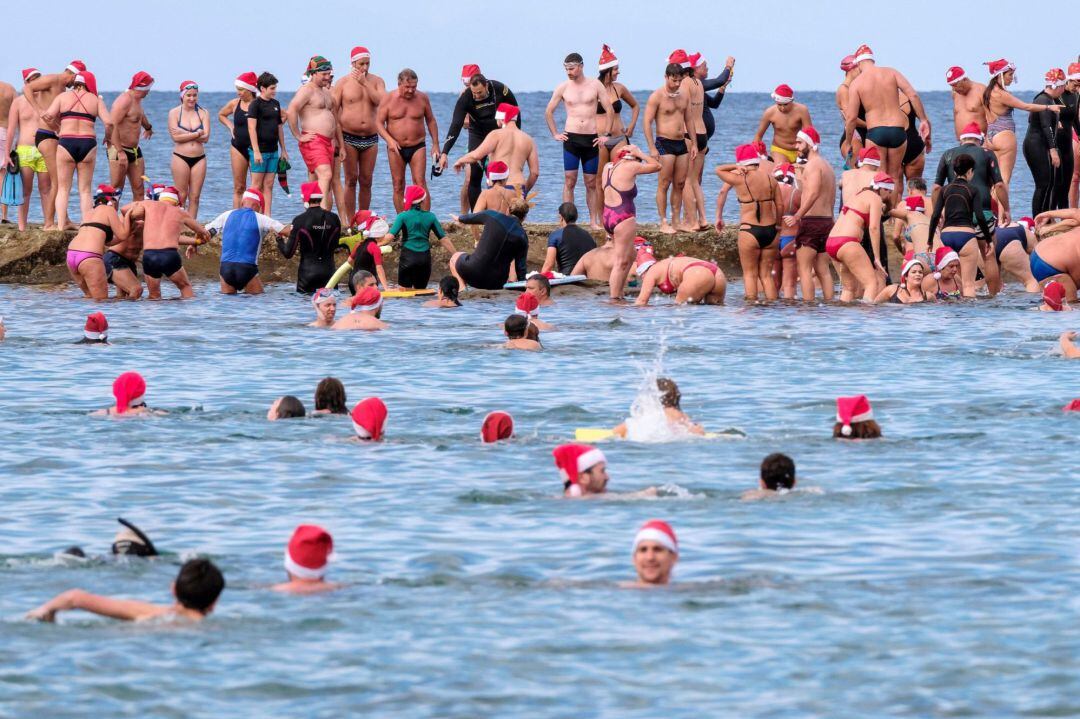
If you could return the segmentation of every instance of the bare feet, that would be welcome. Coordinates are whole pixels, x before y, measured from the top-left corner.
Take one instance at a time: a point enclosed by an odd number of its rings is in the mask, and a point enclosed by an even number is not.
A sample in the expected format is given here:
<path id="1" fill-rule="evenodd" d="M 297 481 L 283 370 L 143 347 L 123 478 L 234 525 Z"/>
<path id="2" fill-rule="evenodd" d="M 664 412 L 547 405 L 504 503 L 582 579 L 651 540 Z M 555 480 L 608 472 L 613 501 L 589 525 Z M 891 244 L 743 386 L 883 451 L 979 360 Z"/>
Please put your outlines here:
<path id="1" fill-rule="evenodd" d="M 671 234 L 676 234 L 676 230 L 669 225 L 666 221 L 662 221 L 659 230 L 660 233 L 672 235 Z"/>
<path id="2" fill-rule="evenodd" d="M 698 230 L 693 226 L 685 223 L 681 223 L 676 227 L 677 231 L 682 232 L 695 232 Z"/>

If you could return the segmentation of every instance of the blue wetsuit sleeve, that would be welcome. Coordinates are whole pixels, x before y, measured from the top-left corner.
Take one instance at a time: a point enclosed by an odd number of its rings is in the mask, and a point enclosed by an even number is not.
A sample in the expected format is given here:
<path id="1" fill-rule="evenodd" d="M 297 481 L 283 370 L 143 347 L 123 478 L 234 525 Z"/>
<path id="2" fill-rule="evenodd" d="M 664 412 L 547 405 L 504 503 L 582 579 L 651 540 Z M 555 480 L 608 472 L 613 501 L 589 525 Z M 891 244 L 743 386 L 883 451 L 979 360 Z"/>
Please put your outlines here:
<path id="1" fill-rule="evenodd" d="M 552 248 L 558 248 L 559 244 L 560 244 L 562 239 L 563 230 L 564 229 L 560 228 L 551 233 L 548 238 L 547 247 Z"/>
<path id="2" fill-rule="evenodd" d="M 718 77 L 713 79 L 706 79 L 702 80 L 703 89 L 707 92 L 718 89 L 728 82 L 730 75 L 730 70 L 725 67 Z"/>
<path id="3" fill-rule="evenodd" d="M 455 106 L 450 127 L 447 133 L 445 141 L 442 150 L 443 154 L 449 153 L 453 147 L 464 125 L 468 102 L 468 98 L 472 95 L 467 88 L 459 97 Z"/>
<path id="4" fill-rule="evenodd" d="M 483 225 L 487 223 L 488 217 L 482 212 L 478 213 L 468 213 L 460 216 L 459 221 L 463 224 Z"/>
<path id="5" fill-rule="evenodd" d="M 440 222 L 437 218 L 433 216 L 432 221 L 432 225 L 431 229 L 435 234 L 437 238 L 441 239 L 446 236 L 445 231 Z"/>

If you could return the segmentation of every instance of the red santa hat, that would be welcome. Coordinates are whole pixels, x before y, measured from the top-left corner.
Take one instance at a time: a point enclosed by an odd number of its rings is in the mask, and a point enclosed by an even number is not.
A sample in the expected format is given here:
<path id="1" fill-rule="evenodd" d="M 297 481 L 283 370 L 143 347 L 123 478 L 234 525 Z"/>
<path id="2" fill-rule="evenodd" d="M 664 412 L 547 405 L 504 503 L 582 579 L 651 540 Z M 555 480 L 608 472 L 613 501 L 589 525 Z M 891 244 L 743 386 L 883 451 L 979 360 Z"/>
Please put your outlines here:
<path id="1" fill-rule="evenodd" d="M 975 122 L 971 122 L 963 128 L 959 137 L 961 140 L 968 139 L 972 139 L 982 141 L 984 136 L 979 124 Z"/>
<path id="2" fill-rule="evenodd" d="M 870 47 L 866 44 L 861 44 L 853 54 L 853 63 L 857 65 L 859 63 L 866 60 L 874 60 L 874 54 Z"/>
<path id="3" fill-rule="evenodd" d="M 146 384 L 141 375 L 136 372 L 129 371 L 119 375 L 114 382 L 112 389 L 113 395 L 116 400 L 116 414 L 122 414 L 126 412 L 134 405 L 138 404 L 142 401 L 146 391 Z"/>
<path id="4" fill-rule="evenodd" d="M 619 66 L 619 61 L 608 45 L 604 44 L 602 47 L 602 51 L 600 56 L 598 70 L 602 71 Z"/>
<path id="5" fill-rule="evenodd" d="M 788 104 L 794 101 L 794 91 L 788 84 L 782 84 L 777 86 L 771 95 L 773 100 L 778 104 Z"/>
<path id="6" fill-rule="evenodd" d="M 693 70 L 705 63 L 702 53 L 698 52 L 698 53 L 689 54 L 690 66 Z"/>
<path id="7" fill-rule="evenodd" d="M 481 70 L 478 64 L 467 64 L 462 66 L 461 77 L 463 85 L 467 86 L 474 75 L 481 74 Z"/>
<path id="8" fill-rule="evenodd" d="M 108 322 L 106 317 L 101 311 L 88 315 L 84 328 L 84 335 L 87 339 L 94 340 L 103 340 L 107 338 Z"/>
<path id="9" fill-rule="evenodd" d="M 900 276 L 902 284 L 906 282 L 906 276 L 914 266 L 922 264 L 921 260 L 914 257 L 914 251 L 910 251 L 904 255 L 904 262 Z"/>
<path id="10" fill-rule="evenodd" d="M 370 210 L 364 209 L 356 212 L 352 218 L 351 222 L 352 226 L 362 229 L 366 228 L 376 217 Z"/>
<path id="11" fill-rule="evenodd" d="M 539 300 L 532 294 L 528 292 L 524 292 L 517 298 L 515 310 L 515 313 L 527 317 L 533 317 L 538 315 L 539 305 Z"/>
<path id="12" fill-rule="evenodd" d="M 883 190 L 893 191 L 895 188 L 895 181 L 890 175 L 884 172 L 878 172 L 875 175 L 871 184 L 871 188 L 877 190 Z"/>
<path id="13" fill-rule="evenodd" d="M 876 146 L 870 146 L 862 149 L 858 154 L 858 165 L 868 165 L 876 167 L 881 167 L 881 159 L 880 154 Z"/>
<path id="14" fill-rule="evenodd" d="M 651 268 L 657 261 L 651 250 L 651 245 L 641 245 L 637 250 L 635 262 L 635 273 L 640 277 Z"/>
<path id="15" fill-rule="evenodd" d="M 948 69 L 946 73 L 946 80 L 948 85 L 953 86 L 965 79 L 968 79 L 966 73 L 962 67 L 954 66 Z"/>
<path id="16" fill-rule="evenodd" d="M 298 525 L 288 543 L 284 557 L 284 567 L 288 573 L 298 578 L 311 580 L 322 579 L 333 556 L 333 541 L 331 535 L 321 527 L 314 525 Z"/>
<path id="17" fill-rule="evenodd" d="M 383 430 L 388 412 L 386 406 L 380 398 L 371 397 L 363 400 L 355 405 L 350 415 L 355 432 L 360 438 L 375 441 L 380 441 L 383 435 Z"/>
<path id="18" fill-rule="evenodd" d="M 86 69 L 75 76 L 74 83 L 83 84 L 90 93 L 96 95 L 97 91 L 96 76 L 91 72 Z"/>
<path id="19" fill-rule="evenodd" d="M 737 164 L 742 165 L 760 164 L 760 158 L 758 152 L 752 144 L 744 144 L 736 147 L 735 155 Z"/>
<path id="20" fill-rule="evenodd" d="M 642 542 L 649 541 L 657 543 L 664 547 L 674 554 L 678 554 L 678 544 L 676 535 L 672 527 L 667 523 L 661 520 L 649 520 L 641 526 L 635 535 L 633 546 L 635 551 Z"/>
<path id="21" fill-rule="evenodd" d="M 154 83 L 154 78 L 148 73 L 144 71 L 138 71 L 133 76 L 129 85 L 129 90 L 148 91 Z"/>
<path id="22" fill-rule="evenodd" d="M 751 142 L 751 147 L 753 147 L 760 159 L 767 160 L 771 157 L 768 151 L 766 144 L 762 141 Z"/>
<path id="23" fill-rule="evenodd" d="M 795 179 L 795 168 L 793 164 L 785 162 L 776 166 L 773 174 L 779 181 L 788 181 L 793 183 Z"/>
<path id="24" fill-rule="evenodd" d="M 497 161 L 488 164 L 486 171 L 486 176 L 490 185 L 497 181 L 507 179 L 509 175 L 508 167 L 506 163 L 501 161 Z"/>
<path id="25" fill-rule="evenodd" d="M 820 144 L 820 136 L 816 129 L 812 126 L 808 125 L 801 128 L 797 135 L 797 139 L 800 139 L 810 145 L 813 149 L 817 149 Z"/>
<path id="26" fill-rule="evenodd" d="M 357 46 L 352 49 L 350 56 L 350 63 L 354 63 L 363 59 L 370 59 L 371 55 L 369 50 L 365 47 L 361 46 Z"/>
<path id="27" fill-rule="evenodd" d="M 944 267 L 953 262 L 959 263 L 959 255 L 953 250 L 946 246 L 941 246 L 935 252 L 935 264 L 936 270 L 934 273 L 935 280 L 941 278 L 941 271 Z"/>
<path id="28" fill-rule="evenodd" d="M 1080 80 L 1080 62 L 1075 62 L 1069 64 L 1067 71 L 1067 79 L 1072 81 L 1073 80 Z"/>
<path id="29" fill-rule="evenodd" d="M 502 411 L 493 411 L 486 415 L 482 423 L 481 434 L 481 438 L 484 443 L 493 443 L 501 440 L 510 439 L 513 435 L 513 420 L 510 414 Z"/>
<path id="30" fill-rule="evenodd" d="M 244 89 L 254 93 L 258 92 L 257 83 L 257 75 L 253 72 L 243 72 L 234 81 L 234 86 L 239 89 Z"/>
<path id="31" fill-rule="evenodd" d="M 509 123 L 516 119 L 520 113 L 519 107 L 508 103 L 500 103 L 497 107 L 495 115 L 495 119 L 504 123 Z"/>
<path id="32" fill-rule="evenodd" d="M 868 421 L 874 418 L 873 412 L 868 399 L 864 394 L 852 397 L 841 397 L 836 399 L 837 412 L 836 421 L 842 424 L 841 433 L 845 436 L 850 436 L 852 432 L 851 423 Z"/>
<path id="33" fill-rule="evenodd" d="M 407 208 L 417 203 L 423 202 L 427 196 L 427 191 L 422 187 L 418 185 L 411 185 L 405 188 L 403 199 L 405 205 Z"/>
<path id="34" fill-rule="evenodd" d="M 1033 218 L 1025 216 L 1019 219 L 1018 222 L 1020 225 L 1024 226 L 1027 231 L 1031 231 L 1034 230 L 1035 224 Z"/>
<path id="35" fill-rule="evenodd" d="M 195 81 L 191 80 L 184 80 L 180 85 L 179 89 L 179 93 L 182 98 L 185 93 L 189 90 L 193 89 L 198 91 L 199 87 Z"/>
<path id="36" fill-rule="evenodd" d="M 30 68 L 22 69 L 22 76 L 25 83 L 29 82 L 36 78 L 41 76 L 41 72 L 36 68 Z"/>
<path id="37" fill-rule="evenodd" d="M 677 49 L 671 53 L 668 59 L 670 64 L 676 64 L 685 69 L 690 67 L 690 60 L 688 55 L 684 49 Z"/>
<path id="38" fill-rule="evenodd" d="M 909 211 L 920 212 L 925 213 L 925 206 L 924 197 L 917 195 L 909 195 L 904 201 L 906 206 Z"/>
<path id="39" fill-rule="evenodd" d="M 1066 293 L 1064 285 L 1056 280 L 1051 280 L 1043 289 L 1043 300 L 1053 311 L 1062 311 L 1064 307 L 1064 301 Z"/>
<path id="40" fill-rule="evenodd" d="M 1014 63 L 1006 59 L 1000 59 L 983 63 L 983 64 L 987 66 L 991 77 L 992 78 L 1002 75 L 1010 70 L 1015 71 L 1016 67 Z"/>
<path id="41" fill-rule="evenodd" d="M 376 286 L 368 286 L 357 291 L 356 295 L 350 300 L 350 309 L 355 312 L 366 311 L 375 311 L 382 305 L 382 295 Z"/>
<path id="42" fill-rule="evenodd" d="M 390 227 L 384 218 L 376 216 L 370 220 L 363 235 L 368 239 L 379 239 L 389 234 Z"/>
<path id="43" fill-rule="evenodd" d="M 1066 83 L 1066 76 L 1065 71 L 1059 68 L 1052 68 L 1045 75 L 1045 86 L 1052 89 L 1063 87 Z"/>
<path id="44" fill-rule="evenodd" d="M 552 450 L 555 463 L 565 484 L 569 485 L 573 494 L 579 494 L 578 481 L 579 474 L 586 472 L 599 463 L 606 462 L 606 458 L 601 450 L 591 446 L 582 444 L 563 444 Z M 576 493 L 572 490 L 577 489 Z"/>
<path id="45" fill-rule="evenodd" d="M 73 60 L 66 66 L 65 70 L 77 75 L 86 71 L 87 67 L 83 61 L 79 60 Z"/>
<path id="46" fill-rule="evenodd" d="M 180 198 L 180 194 L 177 188 L 170 186 L 165 186 L 158 192 L 157 201 L 170 202 L 179 206 Z"/>
<path id="47" fill-rule="evenodd" d="M 242 196 L 242 200 L 253 200 L 258 203 L 260 212 L 265 206 L 265 201 L 263 193 L 255 187 L 250 187 L 245 190 Z"/>
<path id="48" fill-rule="evenodd" d="M 323 197 L 323 193 L 318 182 L 307 182 L 301 184 L 301 193 L 302 199 L 305 204 L 309 204 L 313 201 L 320 201 Z"/>
<path id="49" fill-rule="evenodd" d="M 1073 399 L 1067 406 L 1063 407 L 1063 411 L 1080 411 L 1080 399 Z"/>
<path id="50" fill-rule="evenodd" d="M 840 69 L 845 72 L 849 71 L 855 67 L 854 56 L 852 55 L 846 55 L 841 59 L 840 64 Z"/>

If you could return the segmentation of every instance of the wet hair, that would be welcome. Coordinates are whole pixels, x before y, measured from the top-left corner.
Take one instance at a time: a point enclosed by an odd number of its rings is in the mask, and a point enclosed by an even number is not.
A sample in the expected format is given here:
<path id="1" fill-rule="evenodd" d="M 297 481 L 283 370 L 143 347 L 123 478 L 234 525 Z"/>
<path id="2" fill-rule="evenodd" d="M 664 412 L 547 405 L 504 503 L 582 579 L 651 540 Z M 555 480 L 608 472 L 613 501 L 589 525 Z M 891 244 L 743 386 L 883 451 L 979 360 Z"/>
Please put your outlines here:
<path id="1" fill-rule="evenodd" d="M 598 79 L 603 82 L 616 70 L 617 66 L 615 67 L 607 68 L 600 71 L 598 75 Z"/>
<path id="2" fill-rule="evenodd" d="M 772 453 L 763 459 L 760 469 L 760 477 L 767 488 L 774 491 L 781 488 L 790 489 L 795 485 L 795 463 L 791 458 L 782 453 Z"/>
<path id="3" fill-rule="evenodd" d="M 996 87 L 1003 87 L 1002 78 L 1004 74 L 1003 72 L 1002 74 L 994 76 L 987 84 L 982 97 L 983 104 L 986 109 L 990 109 L 990 102 L 993 90 Z"/>
<path id="4" fill-rule="evenodd" d="M 482 84 L 487 85 L 488 81 L 486 77 L 481 73 L 475 73 L 470 77 L 469 81 L 469 85 Z"/>
<path id="5" fill-rule="evenodd" d="M 507 317 L 504 323 L 504 329 L 509 339 L 520 339 L 525 338 L 527 332 L 527 328 L 530 324 L 525 316 L 514 314 Z"/>
<path id="6" fill-rule="evenodd" d="M 954 172 L 957 177 L 961 176 L 974 169 L 975 165 L 974 159 L 969 154 L 959 154 L 953 159 L 952 164 Z"/>
<path id="7" fill-rule="evenodd" d="M 564 60 L 564 64 L 576 63 L 577 64 L 583 64 L 583 57 L 579 53 L 573 52 L 566 56 Z"/>
<path id="8" fill-rule="evenodd" d="M 875 420 L 870 420 L 859 422 L 852 422 L 851 427 L 852 431 L 850 435 L 843 435 L 842 430 L 842 425 L 839 421 L 834 425 L 833 432 L 833 437 L 840 439 L 867 439 L 880 438 L 882 435 L 881 429 Z"/>
<path id="9" fill-rule="evenodd" d="M 515 198 L 509 202 L 509 214 L 515 217 L 520 221 L 524 220 L 528 213 L 530 208 L 529 203 L 523 199 Z"/>
<path id="10" fill-rule="evenodd" d="M 297 397 L 291 395 L 287 395 L 282 397 L 278 406 L 277 414 L 279 419 L 303 417 L 307 414 L 304 405 Z"/>
<path id="11" fill-rule="evenodd" d="M 526 327 L 525 338 L 531 340 L 539 342 L 540 340 L 540 334 L 539 327 L 535 324 L 531 322 L 528 322 Z"/>
<path id="12" fill-rule="evenodd" d="M 660 400 L 663 407 L 668 407 L 676 409 L 680 409 L 681 393 L 676 383 L 669 378 L 662 377 L 656 379 L 656 384 L 660 394 Z"/>
<path id="13" fill-rule="evenodd" d="M 561 218 L 568 224 L 576 223 L 578 216 L 578 211 L 576 205 L 572 202 L 564 202 L 558 207 L 558 212 Z"/>
<path id="14" fill-rule="evenodd" d="M 270 87 L 278 84 L 278 79 L 272 74 L 268 72 L 262 72 L 257 80 L 257 87 L 261 89 Z"/>
<path id="15" fill-rule="evenodd" d="M 97 207 L 103 205 L 108 204 L 115 200 L 119 199 L 118 195 L 97 194 L 93 199 L 93 207 Z"/>
<path id="16" fill-rule="evenodd" d="M 549 279 L 545 275 L 537 273 L 531 277 L 529 277 L 527 281 L 536 281 L 544 291 L 545 295 L 550 297 L 551 291 L 551 284 Z"/>
<path id="17" fill-rule="evenodd" d="M 409 80 L 418 81 L 418 77 L 415 71 L 409 68 L 403 68 L 398 74 L 397 79 L 399 84 Z"/>
<path id="18" fill-rule="evenodd" d="M 360 287 L 370 278 L 375 277 L 371 272 L 363 269 L 360 269 L 352 274 L 349 284 L 351 294 L 355 295 Z"/>
<path id="19" fill-rule="evenodd" d="M 175 579 L 175 593 L 177 601 L 186 608 L 207 614 L 226 586 L 225 580 L 220 570 L 209 559 L 193 559 L 184 563 Z"/>
<path id="20" fill-rule="evenodd" d="M 916 177 L 909 179 L 907 183 L 909 188 L 923 192 L 927 192 L 927 185 L 925 179 L 922 177 Z"/>
<path id="21" fill-rule="evenodd" d="M 326 377 L 319 382 L 315 391 L 314 401 L 316 410 L 328 410 L 334 414 L 347 414 L 346 404 L 347 400 L 345 388 L 341 381 L 332 377 Z"/>
<path id="22" fill-rule="evenodd" d="M 683 68 L 677 63 L 671 63 L 667 65 L 665 72 L 665 76 L 670 77 L 674 77 L 679 78 L 683 77 Z"/>
<path id="23" fill-rule="evenodd" d="M 444 299 L 450 300 L 457 306 L 461 306 L 459 296 L 460 285 L 456 277 L 452 275 L 444 275 L 439 282 L 439 287 Z"/>

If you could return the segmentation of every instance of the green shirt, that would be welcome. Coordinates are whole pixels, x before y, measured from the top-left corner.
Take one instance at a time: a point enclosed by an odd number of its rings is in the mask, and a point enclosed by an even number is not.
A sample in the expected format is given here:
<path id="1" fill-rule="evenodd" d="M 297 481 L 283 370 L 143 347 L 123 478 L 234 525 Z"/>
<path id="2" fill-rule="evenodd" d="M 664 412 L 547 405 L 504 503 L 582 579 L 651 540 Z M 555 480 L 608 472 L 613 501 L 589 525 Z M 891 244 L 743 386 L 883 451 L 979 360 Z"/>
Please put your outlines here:
<path id="1" fill-rule="evenodd" d="M 445 237 L 445 233 L 435 214 L 431 212 L 418 209 L 410 209 L 397 216 L 390 230 L 391 235 L 399 236 L 404 230 L 403 248 L 416 252 L 430 252 L 429 234 L 433 231 L 438 239 Z"/>

